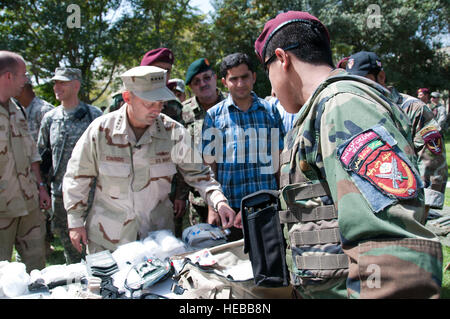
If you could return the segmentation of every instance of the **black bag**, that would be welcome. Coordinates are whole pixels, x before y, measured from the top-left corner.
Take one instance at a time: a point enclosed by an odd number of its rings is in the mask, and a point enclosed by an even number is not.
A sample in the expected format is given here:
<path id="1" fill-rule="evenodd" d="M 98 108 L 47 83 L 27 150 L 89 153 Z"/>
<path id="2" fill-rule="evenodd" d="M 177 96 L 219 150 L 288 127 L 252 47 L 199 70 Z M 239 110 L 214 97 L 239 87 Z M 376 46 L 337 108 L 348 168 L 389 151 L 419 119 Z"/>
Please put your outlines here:
<path id="1" fill-rule="evenodd" d="M 244 252 L 249 254 L 249 258 L 251 262 L 253 270 L 255 285 L 265 287 L 280 287 L 289 285 L 289 274 L 287 268 L 285 255 L 286 245 L 281 224 L 279 220 L 278 211 L 279 206 L 278 191 L 263 190 L 251 194 L 243 198 L 241 202 L 241 207 L 244 241 Z"/>

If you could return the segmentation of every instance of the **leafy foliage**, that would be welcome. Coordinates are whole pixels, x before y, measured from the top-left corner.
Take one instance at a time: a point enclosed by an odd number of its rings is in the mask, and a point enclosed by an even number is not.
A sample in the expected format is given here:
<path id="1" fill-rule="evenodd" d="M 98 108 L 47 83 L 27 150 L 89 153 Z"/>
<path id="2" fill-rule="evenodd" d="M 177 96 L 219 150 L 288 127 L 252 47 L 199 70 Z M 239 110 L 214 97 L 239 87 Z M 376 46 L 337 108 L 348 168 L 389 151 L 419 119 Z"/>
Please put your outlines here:
<path id="1" fill-rule="evenodd" d="M 393 0 L 389 1 L 371 0 L 210 0 L 215 10 L 209 18 L 193 7 L 190 0 L 72 0 L 68 1 L 44 0 L 10 0 L 0 2 L 0 48 L 18 52 L 28 61 L 28 69 L 38 86 L 38 92 L 51 102 L 56 103 L 49 79 L 57 66 L 75 66 L 82 69 L 84 80 L 81 96 L 84 101 L 100 103 L 107 100 L 109 94 L 119 89 L 121 85 L 119 74 L 130 67 L 138 65 L 142 57 L 148 50 L 163 46 L 171 48 L 175 55 L 175 62 L 172 77 L 184 78 L 186 68 L 198 57 L 207 57 L 218 71 L 222 57 L 235 52 L 245 52 L 257 62 L 253 44 L 266 22 L 282 11 L 295 10 L 308 11 L 319 18 L 327 27 L 331 35 L 334 60 L 338 61 L 343 57 L 361 50 L 375 51 L 383 61 L 389 82 L 401 91 L 414 94 L 417 87 L 427 86 L 433 90 L 446 89 L 449 71 L 449 57 L 440 48 L 442 44 L 436 39 L 437 35 L 449 35 L 449 0 Z M 271 93 L 270 83 L 259 65 L 255 91 L 261 98 Z M 70 28 L 68 24 L 72 14 L 68 7 L 72 4 L 79 6 L 81 19 L 80 28 Z"/>

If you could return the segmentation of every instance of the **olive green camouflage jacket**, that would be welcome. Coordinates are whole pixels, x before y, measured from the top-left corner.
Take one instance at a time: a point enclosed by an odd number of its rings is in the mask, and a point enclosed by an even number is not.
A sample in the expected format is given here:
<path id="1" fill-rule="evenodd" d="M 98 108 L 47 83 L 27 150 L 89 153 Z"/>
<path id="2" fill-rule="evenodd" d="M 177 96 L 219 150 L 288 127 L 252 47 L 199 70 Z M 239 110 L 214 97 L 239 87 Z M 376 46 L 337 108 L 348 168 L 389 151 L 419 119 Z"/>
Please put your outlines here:
<path id="1" fill-rule="evenodd" d="M 348 298 L 370 298 L 439 297 L 442 275 L 442 253 L 441 246 L 436 236 L 421 224 L 424 214 L 424 199 L 423 186 L 417 170 L 415 153 L 412 144 L 410 123 L 405 114 L 389 98 L 389 92 L 374 82 L 359 76 L 352 76 L 341 70 L 336 70 L 319 86 L 297 114 L 294 127 L 285 139 L 285 148 L 281 156 L 280 200 L 281 204 L 280 220 L 284 225 L 284 231 L 287 242 L 286 257 L 293 287 L 321 287 L 326 290 L 328 280 L 334 278 L 345 280 Z"/>
<path id="2" fill-rule="evenodd" d="M 397 103 L 407 114 L 411 121 L 414 147 L 417 157 L 417 163 L 421 179 L 424 184 L 425 204 L 433 208 L 442 209 L 444 202 L 444 196 L 448 175 L 448 167 L 446 159 L 445 143 L 440 133 L 440 128 L 431 110 L 420 99 L 404 94 L 400 94 L 394 89 L 391 89 L 393 101 Z"/>

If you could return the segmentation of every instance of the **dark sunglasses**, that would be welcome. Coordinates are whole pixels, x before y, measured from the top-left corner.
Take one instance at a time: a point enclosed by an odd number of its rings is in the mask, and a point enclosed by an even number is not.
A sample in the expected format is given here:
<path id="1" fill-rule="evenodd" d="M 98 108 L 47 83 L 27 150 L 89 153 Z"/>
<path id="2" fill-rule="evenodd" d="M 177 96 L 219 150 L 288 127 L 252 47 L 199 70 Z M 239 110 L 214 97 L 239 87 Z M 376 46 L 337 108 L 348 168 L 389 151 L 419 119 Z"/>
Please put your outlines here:
<path id="1" fill-rule="evenodd" d="M 276 54 L 274 53 L 268 60 L 264 62 L 264 69 L 267 75 L 269 75 L 268 69 L 268 65 L 273 62 L 276 58 Z M 299 47 L 300 45 L 300 43 L 296 43 L 296 44 L 291 45 L 285 48 L 282 48 L 282 50 L 286 51 L 294 49 Z"/>

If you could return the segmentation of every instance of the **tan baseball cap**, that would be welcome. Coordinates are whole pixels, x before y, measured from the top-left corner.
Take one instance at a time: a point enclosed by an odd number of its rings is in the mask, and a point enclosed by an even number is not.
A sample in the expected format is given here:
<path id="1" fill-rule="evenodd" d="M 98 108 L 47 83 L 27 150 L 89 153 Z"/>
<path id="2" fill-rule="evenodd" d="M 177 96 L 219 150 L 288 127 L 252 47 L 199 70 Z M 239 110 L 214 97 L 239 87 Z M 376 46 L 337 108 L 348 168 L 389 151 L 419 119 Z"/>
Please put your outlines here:
<path id="1" fill-rule="evenodd" d="M 167 71 L 161 68 L 153 66 L 138 66 L 127 71 L 120 76 L 123 82 L 125 89 L 132 92 L 140 98 L 149 101 L 167 101 L 176 99 L 175 95 L 166 87 L 166 75 Z"/>

